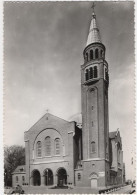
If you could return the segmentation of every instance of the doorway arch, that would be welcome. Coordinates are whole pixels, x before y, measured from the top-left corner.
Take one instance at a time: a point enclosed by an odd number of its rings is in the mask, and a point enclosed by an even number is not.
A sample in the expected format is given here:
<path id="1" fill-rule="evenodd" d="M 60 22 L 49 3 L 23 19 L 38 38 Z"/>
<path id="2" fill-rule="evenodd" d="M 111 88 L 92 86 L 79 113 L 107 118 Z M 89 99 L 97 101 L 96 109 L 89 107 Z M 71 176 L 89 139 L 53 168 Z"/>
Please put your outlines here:
<path id="1" fill-rule="evenodd" d="M 38 170 L 34 170 L 32 173 L 32 177 L 33 179 L 32 184 L 35 186 L 40 186 L 41 184 L 41 179 L 40 172 Z"/>
<path id="2" fill-rule="evenodd" d="M 63 168 L 59 168 L 57 172 L 57 182 L 58 186 L 62 186 L 67 185 L 67 173 L 65 169 Z"/>
<path id="3" fill-rule="evenodd" d="M 91 188 L 97 188 L 98 186 L 98 175 L 96 173 L 92 173 L 90 176 L 91 184 Z"/>
<path id="4" fill-rule="evenodd" d="M 53 174 L 52 170 L 47 168 L 44 172 L 45 181 L 45 185 L 48 186 L 53 185 Z"/>

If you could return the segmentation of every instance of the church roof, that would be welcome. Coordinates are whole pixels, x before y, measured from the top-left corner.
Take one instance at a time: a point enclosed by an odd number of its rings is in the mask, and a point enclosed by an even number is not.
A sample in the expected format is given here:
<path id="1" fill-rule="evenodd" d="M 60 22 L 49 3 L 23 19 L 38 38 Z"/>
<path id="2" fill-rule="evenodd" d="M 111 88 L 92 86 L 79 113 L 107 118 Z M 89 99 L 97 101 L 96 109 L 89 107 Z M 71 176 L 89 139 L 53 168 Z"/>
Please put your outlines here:
<path id="1" fill-rule="evenodd" d="M 47 120 L 50 121 L 58 121 L 62 123 L 69 123 L 69 121 L 67 121 L 61 118 L 49 113 L 45 113 L 47 114 L 43 114 L 45 115 L 41 117 L 28 131 L 32 129 L 33 129 L 33 127 L 37 126 L 35 125 L 39 126 L 40 124 L 44 124 Z"/>
<path id="2" fill-rule="evenodd" d="M 101 40 L 99 30 L 97 26 L 96 17 L 95 13 L 93 12 L 91 21 L 90 26 L 89 32 L 87 40 L 87 42 L 86 46 L 87 46 L 93 43 L 101 43 Z"/>
<path id="3" fill-rule="evenodd" d="M 76 126 L 80 128 L 82 128 L 82 114 L 80 113 L 78 113 L 76 114 L 72 116 L 71 116 L 69 121 L 75 121 L 76 122 Z"/>
<path id="4" fill-rule="evenodd" d="M 26 171 L 25 165 L 19 165 L 14 171 L 12 174 L 19 173 L 25 173 Z"/>

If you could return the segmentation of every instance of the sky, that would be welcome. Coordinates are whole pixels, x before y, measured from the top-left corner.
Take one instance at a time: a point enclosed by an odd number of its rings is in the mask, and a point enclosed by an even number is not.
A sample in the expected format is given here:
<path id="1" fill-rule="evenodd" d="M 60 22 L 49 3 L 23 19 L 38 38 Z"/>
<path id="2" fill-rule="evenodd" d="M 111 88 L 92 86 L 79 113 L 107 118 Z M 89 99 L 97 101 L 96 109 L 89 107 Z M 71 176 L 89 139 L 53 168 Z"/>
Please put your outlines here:
<path id="1" fill-rule="evenodd" d="M 24 131 L 26 131 L 46 113 L 48 108 L 48 112 L 66 120 L 72 119 L 74 115 L 81 113 L 81 78 L 80 67 L 83 63 L 83 51 L 86 45 L 87 38 L 92 12 L 92 2 L 38 2 L 32 3 L 26 2 L 8 2 L 4 4 L 4 145 L 11 145 L 16 144 L 24 146 Z M 134 66 L 135 62 L 134 53 L 134 2 L 114 2 L 96 2 L 95 11 L 102 42 L 106 48 L 106 60 L 109 65 L 109 75 L 110 79 L 109 90 L 109 127 L 110 131 L 115 131 L 119 128 L 120 133 L 122 140 L 124 155 L 124 159 L 126 166 L 126 177 L 131 178 L 133 173 L 131 173 L 131 158 L 135 151 L 135 128 L 134 123 L 135 119 L 134 108 Z"/>

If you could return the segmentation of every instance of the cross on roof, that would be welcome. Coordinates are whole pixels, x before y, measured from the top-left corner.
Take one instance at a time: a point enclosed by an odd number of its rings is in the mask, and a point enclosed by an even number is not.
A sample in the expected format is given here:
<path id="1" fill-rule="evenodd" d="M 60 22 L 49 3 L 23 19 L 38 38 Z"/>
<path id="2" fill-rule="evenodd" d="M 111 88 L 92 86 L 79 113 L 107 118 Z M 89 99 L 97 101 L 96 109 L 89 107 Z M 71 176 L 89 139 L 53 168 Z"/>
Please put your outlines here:
<path id="1" fill-rule="evenodd" d="M 95 6 L 96 6 L 94 2 L 93 3 L 91 7 L 93 9 L 93 13 L 94 11 Z"/>
<path id="2" fill-rule="evenodd" d="M 48 114 L 49 110 L 49 109 L 47 109 L 46 111 Z"/>

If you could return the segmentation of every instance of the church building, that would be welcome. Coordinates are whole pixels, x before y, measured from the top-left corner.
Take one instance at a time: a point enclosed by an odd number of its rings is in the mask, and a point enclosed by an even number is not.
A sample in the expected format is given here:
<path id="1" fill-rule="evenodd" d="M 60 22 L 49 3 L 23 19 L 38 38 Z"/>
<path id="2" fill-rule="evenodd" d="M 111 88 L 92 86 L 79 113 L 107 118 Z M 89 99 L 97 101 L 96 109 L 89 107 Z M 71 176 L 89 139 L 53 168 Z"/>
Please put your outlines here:
<path id="1" fill-rule="evenodd" d="M 25 154 L 26 164 L 22 166 L 17 167 L 12 176 L 13 180 L 13 186 L 19 185 L 40 186 L 45 186 L 49 187 L 58 186 L 79 186 L 95 188 L 108 186 L 116 184 L 122 184 L 124 181 L 125 173 L 123 161 L 122 141 L 118 130 L 114 132 L 109 132 L 108 98 L 109 76 L 109 66 L 105 58 L 105 54 L 106 50 L 105 46 L 102 42 L 100 36 L 99 29 L 96 22 L 96 16 L 93 10 L 87 42 L 86 46 L 83 52 L 84 62 L 81 68 L 81 86 L 82 108 L 82 122 L 81 126 L 75 121 L 67 121 L 51 114 L 47 113 L 27 131 L 24 133 L 25 149 Z"/>

